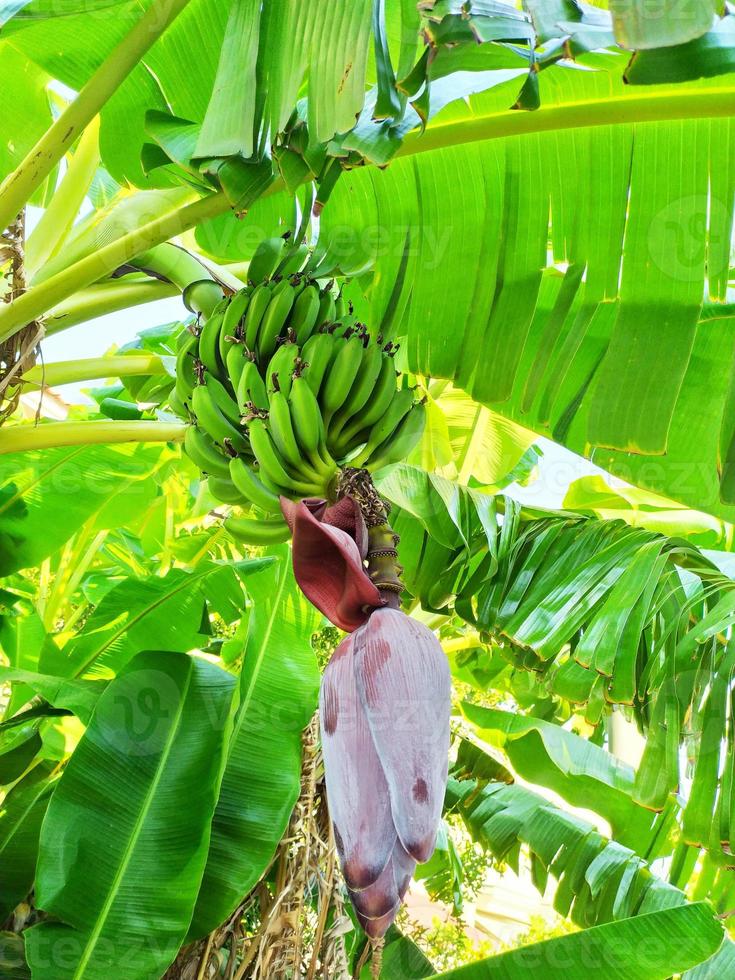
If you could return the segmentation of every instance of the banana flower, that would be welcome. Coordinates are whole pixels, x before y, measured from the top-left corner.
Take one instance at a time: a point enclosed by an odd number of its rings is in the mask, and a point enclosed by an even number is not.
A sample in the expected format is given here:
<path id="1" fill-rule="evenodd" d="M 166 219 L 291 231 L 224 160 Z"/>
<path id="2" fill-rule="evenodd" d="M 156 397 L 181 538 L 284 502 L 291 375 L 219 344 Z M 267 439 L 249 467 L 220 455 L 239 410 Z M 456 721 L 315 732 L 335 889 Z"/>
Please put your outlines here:
<path id="1" fill-rule="evenodd" d="M 434 849 L 447 781 L 451 681 L 446 656 L 432 630 L 389 605 L 364 570 L 368 536 L 357 503 L 347 496 L 332 508 L 323 501 L 309 500 L 297 504 L 282 500 L 282 507 L 293 533 L 293 562 L 295 577 L 305 595 L 334 623 L 349 633 L 333 654 L 322 679 L 320 709 L 327 799 L 342 870 L 358 920 L 371 939 L 382 936 L 394 920 L 418 862 L 427 861 Z"/>

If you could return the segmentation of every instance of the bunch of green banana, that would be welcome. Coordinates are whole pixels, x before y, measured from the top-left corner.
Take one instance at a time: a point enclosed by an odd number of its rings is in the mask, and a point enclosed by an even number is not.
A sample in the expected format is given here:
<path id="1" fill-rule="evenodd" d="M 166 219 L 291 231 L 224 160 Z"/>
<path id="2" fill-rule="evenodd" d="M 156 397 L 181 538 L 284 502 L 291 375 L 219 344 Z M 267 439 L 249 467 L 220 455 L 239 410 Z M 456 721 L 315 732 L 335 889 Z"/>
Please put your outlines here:
<path id="1" fill-rule="evenodd" d="M 342 324 L 316 335 L 303 347 L 302 358 L 306 365 L 304 374 L 319 403 L 326 431 L 326 446 L 330 456 L 341 465 L 358 466 L 373 470 L 405 458 L 421 436 L 425 422 L 424 402 L 415 402 L 414 393 L 410 388 L 399 388 L 393 358 L 396 348 L 389 344 L 384 346 L 379 336 L 374 340 L 360 323 L 343 328 Z"/>
<path id="2" fill-rule="evenodd" d="M 234 536 L 247 543 L 281 540 L 285 533 L 278 498 L 333 497 L 342 465 L 376 469 L 405 458 L 421 436 L 425 419 L 424 405 L 396 373 L 393 357 L 397 348 L 369 334 L 332 282 L 317 281 L 308 275 L 308 251 L 290 246 L 283 238 L 263 241 L 250 265 L 250 282 L 235 294 L 222 300 L 204 323 L 184 332 L 179 343 L 176 385 L 170 401 L 171 409 L 192 423 L 185 436 L 185 450 L 194 463 L 208 476 L 210 489 L 217 499 L 270 515 L 262 530 L 228 522 Z"/>

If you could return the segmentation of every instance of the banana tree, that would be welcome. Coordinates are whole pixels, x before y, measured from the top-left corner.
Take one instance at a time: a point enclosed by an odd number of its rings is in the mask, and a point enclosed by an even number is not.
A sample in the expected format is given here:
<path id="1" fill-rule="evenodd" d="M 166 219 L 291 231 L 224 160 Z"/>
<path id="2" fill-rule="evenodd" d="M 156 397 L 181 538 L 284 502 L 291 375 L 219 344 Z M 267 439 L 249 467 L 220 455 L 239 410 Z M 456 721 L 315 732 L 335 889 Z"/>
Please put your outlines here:
<path id="1" fill-rule="evenodd" d="M 726 559 L 699 546 L 730 549 L 733 508 L 732 315 L 728 295 L 732 222 L 733 14 L 714 0 L 683 12 L 677 3 L 616 5 L 612 12 L 575 1 L 507 3 L 258 0 L 49 3 L 0 3 L 0 55 L 9 89 L 0 192 L 6 301 L 0 308 L 0 645 L 6 693 L 0 725 L 0 897 L 4 970 L 14 977 L 435 976 L 430 959 L 393 922 L 414 871 L 434 891 L 462 889 L 453 838 L 460 821 L 497 862 L 526 873 L 580 932 L 456 969 L 458 976 L 581 975 L 593 960 L 609 977 L 727 976 L 735 957 L 720 920 L 732 907 L 732 584 Z M 547 435 L 637 486 L 621 504 L 573 488 L 561 513 L 524 508 L 500 490 L 531 474 Z M 181 297 L 182 321 L 148 331 L 104 357 L 45 363 L 42 338 L 165 297 Z M 90 404 L 59 421 L 43 418 L 54 385 L 102 381 Z M 613 725 L 622 719 L 644 737 L 643 755 L 634 767 L 617 759 Z M 448 662 L 455 681 L 450 781 L 446 788 L 449 696 Z M 571 812 L 582 805 L 607 824 L 604 833 Z M 321 736 L 314 716 L 322 667 Z M 442 811 L 444 844 L 431 857 Z"/>

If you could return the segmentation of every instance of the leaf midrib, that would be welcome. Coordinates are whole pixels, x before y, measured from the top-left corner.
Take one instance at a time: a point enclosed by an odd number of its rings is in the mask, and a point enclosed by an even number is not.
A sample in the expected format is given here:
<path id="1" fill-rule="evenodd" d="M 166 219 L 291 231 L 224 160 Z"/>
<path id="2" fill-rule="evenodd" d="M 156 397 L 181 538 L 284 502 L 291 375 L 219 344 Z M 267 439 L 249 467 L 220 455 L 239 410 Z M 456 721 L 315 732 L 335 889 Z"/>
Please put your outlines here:
<path id="1" fill-rule="evenodd" d="M 242 702 L 229 744 L 228 759 L 234 750 L 236 741 L 248 710 L 260 672 L 265 653 L 285 588 L 287 577 L 286 570 L 281 563 L 281 572 L 278 589 L 276 593 L 264 635 L 258 651 L 250 682 Z"/>
<path id="2" fill-rule="evenodd" d="M 87 659 L 72 676 L 76 678 L 101 656 L 116 641 L 142 619 L 178 593 L 195 584 L 208 575 L 221 568 L 223 566 L 213 566 L 185 577 L 179 585 L 162 595 L 155 601 L 146 606 L 135 616 L 125 622 L 101 647 L 97 648 L 92 657 Z"/>
<path id="3" fill-rule="evenodd" d="M 50 772 L 46 780 L 40 782 L 38 793 L 33 796 L 29 803 L 23 810 L 14 824 L 6 835 L 4 841 L 0 842 L 0 856 L 13 839 L 31 811 L 42 797 L 44 793 L 48 791 L 53 780 L 56 776 L 60 767 L 58 767 Z"/>
<path id="4" fill-rule="evenodd" d="M 128 839 L 128 846 L 123 860 L 113 880 L 107 897 L 75 970 L 72 980 L 81 980 L 94 948 L 103 928 L 118 892 L 149 811 L 165 770 L 175 739 L 180 727 L 184 709 L 194 672 L 194 665 L 189 657 L 188 674 L 182 692 L 174 723 L 171 727 L 156 773 L 147 793 Z"/>
<path id="5" fill-rule="evenodd" d="M 86 449 L 86 446 L 81 446 L 71 452 L 67 453 L 55 463 L 41 472 L 38 476 L 22 489 L 17 491 L 12 497 L 8 498 L 3 505 L 0 505 L 0 516 L 14 504 L 23 499 L 23 496 L 41 484 L 61 466 L 72 460 Z"/>
<path id="6" fill-rule="evenodd" d="M 512 136 L 595 126 L 607 126 L 640 122 L 727 117 L 735 116 L 735 85 L 718 88 L 691 88 L 687 91 L 661 91 L 596 99 L 574 100 L 540 108 L 534 112 L 519 112 L 515 110 L 504 110 L 438 124 L 429 124 L 424 133 L 414 130 L 407 135 L 395 154 L 396 158 L 423 153 L 469 143 Z"/>
<path id="7" fill-rule="evenodd" d="M 470 438 L 466 444 L 464 456 L 459 467 L 458 482 L 464 484 L 468 484 L 473 471 L 475 459 L 479 456 L 479 449 L 483 442 L 489 416 L 489 410 L 481 405 L 477 405 L 474 421 L 471 423 Z"/>

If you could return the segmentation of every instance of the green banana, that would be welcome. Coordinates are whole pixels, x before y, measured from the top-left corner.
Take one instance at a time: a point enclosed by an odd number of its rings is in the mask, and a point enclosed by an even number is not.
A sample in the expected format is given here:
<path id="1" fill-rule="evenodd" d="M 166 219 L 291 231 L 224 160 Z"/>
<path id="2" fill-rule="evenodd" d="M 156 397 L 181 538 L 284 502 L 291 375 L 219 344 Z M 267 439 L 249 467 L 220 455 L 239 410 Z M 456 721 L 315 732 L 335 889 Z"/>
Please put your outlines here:
<path id="1" fill-rule="evenodd" d="M 303 268 L 310 255 L 310 250 L 305 244 L 301 244 L 290 249 L 285 250 L 285 255 L 276 270 L 275 274 L 285 277 L 300 272 Z"/>
<path id="2" fill-rule="evenodd" d="M 283 258 L 286 250 L 286 240 L 282 237 L 264 239 L 258 246 L 250 262 L 248 270 L 248 280 L 254 284 L 261 283 L 270 278 Z"/>
<path id="3" fill-rule="evenodd" d="M 265 486 L 248 463 L 241 457 L 231 458 L 229 465 L 229 473 L 230 479 L 244 497 L 257 507 L 268 513 L 281 513 L 280 504 L 278 496 Z"/>
<path id="4" fill-rule="evenodd" d="M 227 365 L 227 356 L 235 342 L 242 339 L 241 335 L 240 322 L 250 300 L 250 294 L 252 290 L 246 287 L 230 298 L 229 303 L 222 319 L 222 326 L 219 333 L 219 358 L 223 365 Z"/>
<path id="5" fill-rule="evenodd" d="M 379 420 L 372 426 L 365 448 L 350 462 L 355 466 L 361 466 L 383 442 L 391 437 L 399 424 L 410 411 L 414 403 L 414 394 L 412 389 L 404 388 L 395 392 L 388 408 Z"/>
<path id="6" fill-rule="evenodd" d="M 331 478 L 336 470 L 336 464 L 327 450 L 324 424 L 318 401 L 305 378 L 300 376 L 294 378 L 288 400 L 294 434 L 300 447 L 320 471 L 323 477 Z"/>
<path id="7" fill-rule="evenodd" d="M 262 241 L 250 263 L 249 284 L 219 303 L 197 335 L 182 332 L 178 342 L 176 384 L 169 397 L 170 409 L 185 419 L 190 412 L 198 423 L 186 432 L 184 449 L 208 478 L 222 500 L 248 503 L 271 515 L 279 514 L 278 494 L 294 496 L 322 495 L 337 471 L 336 460 L 375 469 L 405 458 L 422 435 L 427 410 L 408 389 L 398 390 L 393 358 L 368 336 L 341 288 L 337 293 L 333 281 L 311 279 L 307 271 L 310 252 L 304 244 L 293 246 L 285 237 Z"/>
<path id="8" fill-rule="evenodd" d="M 364 432 L 369 430 L 384 414 L 388 409 L 397 390 L 395 366 L 391 357 L 385 356 L 382 361 L 380 373 L 367 408 L 356 416 L 343 430 L 334 445 L 333 452 L 338 460 L 344 457 L 349 450 L 354 447 L 354 440 Z"/>
<path id="9" fill-rule="evenodd" d="M 296 298 L 289 319 L 288 325 L 295 335 L 295 341 L 299 346 L 303 346 L 319 324 L 318 316 L 321 304 L 319 289 L 315 283 L 309 282 Z"/>
<path id="10" fill-rule="evenodd" d="M 255 351 L 258 334 L 263 317 L 267 310 L 272 297 L 272 284 L 263 282 L 254 288 L 243 324 L 245 344 L 248 350 Z"/>
<path id="11" fill-rule="evenodd" d="M 362 410 L 367 403 L 374 390 L 379 378 L 384 356 L 380 347 L 377 343 L 369 342 L 364 350 L 360 367 L 353 384 L 343 404 L 334 417 L 329 427 L 329 440 L 336 439 L 344 426 Z"/>
<path id="12" fill-rule="evenodd" d="M 299 355 L 299 347 L 294 343 L 287 342 L 278 347 L 268 364 L 265 376 L 266 387 L 268 391 L 275 389 L 283 392 L 287 396 L 290 388 L 296 359 Z M 274 382 L 274 374 L 276 379 Z"/>
<path id="13" fill-rule="evenodd" d="M 167 400 L 169 408 L 179 417 L 186 420 L 189 416 L 189 411 L 186 404 L 181 400 L 175 387 L 169 392 Z"/>
<path id="14" fill-rule="evenodd" d="M 348 395 L 362 365 L 364 350 L 363 337 L 355 333 L 342 343 L 338 341 L 335 347 L 336 353 L 331 362 L 320 391 L 319 399 L 322 409 L 325 425 L 327 425 L 333 415 L 343 404 Z"/>
<path id="15" fill-rule="evenodd" d="M 229 478 L 225 479 L 210 476 L 208 479 L 208 484 L 211 494 L 224 503 L 242 505 L 248 502 L 239 491 Z"/>
<path id="16" fill-rule="evenodd" d="M 216 309 L 205 323 L 199 337 L 199 358 L 211 373 L 220 374 L 223 368 L 219 355 L 219 341 L 223 318 L 223 312 Z"/>
<path id="17" fill-rule="evenodd" d="M 304 368 L 303 375 L 316 396 L 318 396 L 326 373 L 333 355 L 336 344 L 335 336 L 328 331 L 322 331 L 311 336 L 302 349 L 301 357 L 304 362 Z"/>
<path id="18" fill-rule="evenodd" d="M 218 346 L 219 361 L 223 366 L 222 377 L 226 376 L 228 372 L 227 367 L 227 357 L 232 347 L 235 343 L 235 338 L 225 333 L 224 325 L 220 330 Z"/>
<path id="19" fill-rule="evenodd" d="M 289 472 L 284 461 L 277 450 L 264 420 L 260 418 L 253 418 L 249 424 L 250 441 L 254 455 L 260 466 L 262 473 L 271 484 L 283 490 L 285 494 L 292 496 L 296 493 L 305 496 L 319 495 L 321 487 L 300 480 Z"/>
<path id="20" fill-rule="evenodd" d="M 206 385 L 200 385 L 194 388 L 192 396 L 192 408 L 195 416 L 202 426 L 216 443 L 224 447 L 230 446 L 239 453 L 250 453 L 250 447 L 244 434 L 227 419 L 214 400 L 212 393 Z"/>
<path id="21" fill-rule="evenodd" d="M 262 320 L 257 339 L 256 348 L 260 363 L 265 364 L 272 356 L 276 348 L 278 339 L 292 309 L 296 296 L 296 289 L 289 279 L 282 279 L 273 289 L 270 302 Z"/>
<path id="22" fill-rule="evenodd" d="M 250 403 L 260 410 L 268 410 L 268 397 L 265 384 L 254 361 L 247 357 L 243 358 L 244 364 L 237 387 L 236 394 L 238 406 L 242 415 L 247 415 L 250 410 Z"/>
<path id="23" fill-rule="evenodd" d="M 177 353 L 176 362 L 176 391 L 181 402 L 186 403 L 190 400 L 193 389 L 197 383 L 196 362 L 198 358 L 198 336 L 186 331 L 186 335 Z"/>
<path id="24" fill-rule="evenodd" d="M 244 287 L 233 296 L 225 312 L 223 319 L 223 334 L 231 336 L 236 336 L 242 340 L 238 332 L 242 325 L 242 321 L 248 308 L 253 290 L 248 287 Z"/>
<path id="25" fill-rule="evenodd" d="M 102 414 L 111 419 L 124 420 L 140 419 L 143 413 L 137 403 L 113 397 L 107 397 L 102 399 L 99 405 L 99 409 Z"/>
<path id="26" fill-rule="evenodd" d="M 336 317 L 336 309 L 335 298 L 330 285 L 328 285 L 320 292 L 320 303 L 316 321 L 316 328 L 334 321 Z"/>
<path id="27" fill-rule="evenodd" d="M 426 420 L 425 403 L 421 401 L 413 406 L 403 418 L 396 428 L 362 464 L 367 469 L 376 470 L 388 465 L 405 459 L 418 443 L 424 431 Z"/>
<path id="28" fill-rule="evenodd" d="M 212 439 L 201 429 L 193 425 L 187 428 L 184 437 L 184 449 L 188 456 L 203 473 L 223 479 L 228 479 L 230 474 L 227 458 L 217 449 Z"/>
<path id="29" fill-rule="evenodd" d="M 240 518 L 228 518 L 224 523 L 225 529 L 240 543 L 255 546 L 263 546 L 287 541 L 290 537 L 291 533 L 289 528 L 285 521 L 276 521 L 266 522 L 254 519 Z"/>
<path id="30" fill-rule="evenodd" d="M 219 349 L 220 361 L 226 365 L 228 353 L 235 342 L 242 339 L 241 321 L 249 303 L 252 291 L 249 287 L 245 287 L 232 297 L 225 311 L 219 337 Z"/>
<path id="31" fill-rule="evenodd" d="M 236 427 L 239 427 L 241 416 L 237 403 L 221 382 L 216 377 L 211 374 L 207 374 L 204 380 L 204 384 L 211 394 L 214 402 L 228 421 Z"/>
<path id="32" fill-rule="evenodd" d="M 245 366 L 246 361 L 244 343 L 237 342 L 230 345 L 226 358 L 226 369 L 230 385 L 236 394 L 238 385 Z"/>
<path id="33" fill-rule="evenodd" d="M 270 433 L 277 450 L 286 462 L 292 467 L 294 471 L 308 480 L 314 478 L 319 479 L 320 475 L 319 471 L 309 464 L 308 458 L 298 443 L 294 432 L 292 418 L 287 397 L 282 391 L 273 391 L 270 396 L 269 416 L 268 420 Z M 323 466 L 319 468 L 323 471 Z"/>

